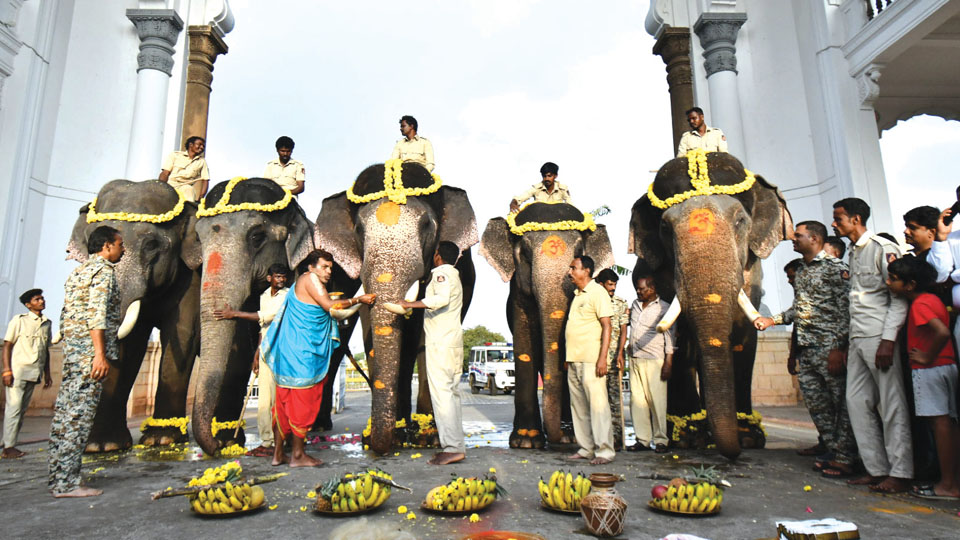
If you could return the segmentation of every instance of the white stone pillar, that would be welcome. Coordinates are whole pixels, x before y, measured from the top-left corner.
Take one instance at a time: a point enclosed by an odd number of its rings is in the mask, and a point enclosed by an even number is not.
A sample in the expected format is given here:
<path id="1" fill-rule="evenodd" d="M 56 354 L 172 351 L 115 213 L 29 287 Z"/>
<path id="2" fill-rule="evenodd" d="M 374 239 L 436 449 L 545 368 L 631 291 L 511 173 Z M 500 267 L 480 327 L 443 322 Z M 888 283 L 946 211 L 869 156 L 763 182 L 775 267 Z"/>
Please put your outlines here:
<path id="1" fill-rule="evenodd" d="M 737 78 L 736 40 L 740 28 L 747 20 L 747 13 L 721 12 L 704 12 L 692 27 L 699 38 L 703 49 L 704 63 L 710 97 L 710 108 L 707 112 L 708 125 L 722 129 L 727 138 L 728 150 L 745 164 L 749 162 L 744 138 Z"/>
<path id="2" fill-rule="evenodd" d="M 169 81 L 174 63 L 173 57 L 174 49 L 179 33 L 183 28 L 183 22 L 175 10 L 157 9 L 127 9 L 126 16 L 136 27 L 141 43 L 138 57 L 137 84 L 133 117 L 124 177 L 133 180 L 157 178 L 160 168 Z"/>

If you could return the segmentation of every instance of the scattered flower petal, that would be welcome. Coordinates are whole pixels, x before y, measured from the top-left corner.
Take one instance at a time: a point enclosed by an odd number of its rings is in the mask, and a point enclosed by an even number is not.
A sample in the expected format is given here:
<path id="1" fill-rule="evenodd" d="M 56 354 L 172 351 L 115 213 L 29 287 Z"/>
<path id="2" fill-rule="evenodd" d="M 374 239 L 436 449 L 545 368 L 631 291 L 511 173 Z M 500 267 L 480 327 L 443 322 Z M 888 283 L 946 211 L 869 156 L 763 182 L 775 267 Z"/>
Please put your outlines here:
<path id="1" fill-rule="evenodd" d="M 274 504 L 269 506 L 268 507 L 269 510 L 274 510 L 278 508 L 278 504 Z"/>
<path id="2" fill-rule="evenodd" d="M 806 507 L 806 511 L 807 513 L 811 513 L 814 511 L 810 508 L 812 507 L 807 506 L 809 507 Z"/>
<path id="3" fill-rule="evenodd" d="M 496 473 L 496 469 L 493 467 L 492 466 L 489 470 L 490 473 L 494 473 L 494 474 Z"/>
<path id="4" fill-rule="evenodd" d="M 480 517 L 477 513 L 473 513 L 469 516 L 469 520 L 471 523 L 475 523 L 480 521 Z"/>
<path id="5" fill-rule="evenodd" d="M 307 507 L 305 506 L 301 506 L 300 509 L 301 512 L 305 512 L 307 509 Z"/>
<path id="6" fill-rule="evenodd" d="M 415 520 L 416 518 L 416 517 L 415 513 L 411 511 L 406 515 L 406 519 L 409 520 Z"/>
<path id="7" fill-rule="evenodd" d="M 679 456 L 675 454 L 671 457 L 676 460 L 677 459 L 679 459 Z"/>
<path id="8" fill-rule="evenodd" d="M 402 505 L 400 506 L 399 506 L 397 510 L 399 514 L 406 514 L 408 510 L 406 506 Z"/>
<path id="9" fill-rule="evenodd" d="M 812 488 L 810 485 L 806 485 L 803 487 L 803 491 L 808 492 L 812 490 Z"/>
<path id="10" fill-rule="evenodd" d="M 312 498 L 316 498 L 317 494 L 315 491 L 309 491 L 307 494 L 307 498 L 314 499 Z"/>

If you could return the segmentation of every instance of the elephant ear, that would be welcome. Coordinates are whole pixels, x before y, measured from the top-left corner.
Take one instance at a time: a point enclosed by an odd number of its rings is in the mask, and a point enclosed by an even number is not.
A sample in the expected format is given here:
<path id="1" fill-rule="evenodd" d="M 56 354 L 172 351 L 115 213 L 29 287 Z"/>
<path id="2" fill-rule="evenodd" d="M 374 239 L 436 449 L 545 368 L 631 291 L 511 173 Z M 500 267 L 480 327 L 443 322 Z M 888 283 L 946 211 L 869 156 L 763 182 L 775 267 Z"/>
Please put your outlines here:
<path id="1" fill-rule="evenodd" d="M 768 257 L 781 241 L 793 238 L 794 231 L 792 217 L 786 205 L 785 199 L 777 187 L 760 176 L 756 175 L 754 207 L 752 213 L 752 224 L 749 242 L 750 250 L 758 257 L 762 259 Z"/>
<path id="2" fill-rule="evenodd" d="M 465 190 L 449 186 L 444 186 L 440 188 L 443 196 L 443 207 L 438 229 L 438 241 L 449 241 L 455 243 L 463 253 L 479 241 L 475 215 Z"/>
<path id="3" fill-rule="evenodd" d="M 500 275 L 504 282 L 509 282 L 515 271 L 515 264 L 513 244 L 510 231 L 504 218 L 497 217 L 489 220 L 480 243 L 479 252 Z"/>
<path id="4" fill-rule="evenodd" d="M 196 214 L 198 209 L 197 203 L 188 201 L 184 203 L 184 208 L 181 215 L 183 221 L 182 225 L 181 258 L 190 270 L 197 270 L 202 263 L 202 247 L 196 230 L 197 220 L 198 219 Z"/>
<path id="5" fill-rule="evenodd" d="M 356 238 L 354 214 L 346 197 L 346 192 L 341 192 L 327 198 L 323 201 L 321 210 L 317 218 L 315 230 L 315 238 L 318 246 L 332 254 L 336 263 L 344 270 L 351 279 L 359 279 L 362 263 L 362 255 Z"/>
<path id="6" fill-rule="evenodd" d="M 662 215 L 662 211 L 652 206 L 646 194 L 637 200 L 632 209 L 629 228 L 628 253 L 635 254 L 642 259 L 644 259 L 651 270 L 659 268 L 666 260 L 666 252 L 659 235 L 659 225 Z"/>
<path id="7" fill-rule="evenodd" d="M 290 219 L 287 225 L 287 237 L 285 243 L 285 249 L 288 261 L 289 268 L 295 268 L 309 253 L 315 249 L 314 234 L 314 226 L 306 216 L 304 211 L 300 205 L 295 201 L 291 201 L 291 205 L 287 209 Z"/>
<path id="8" fill-rule="evenodd" d="M 67 253 L 66 260 L 74 260 L 82 264 L 86 261 L 88 257 L 86 231 L 88 225 L 87 218 L 90 204 L 88 203 L 80 208 L 78 217 L 73 228 L 66 250 Z"/>
<path id="9" fill-rule="evenodd" d="M 584 231 L 584 253 L 594 259 L 595 264 L 597 269 L 611 268 L 615 263 L 615 260 L 612 249 L 611 243 L 607 234 L 605 225 L 598 224 L 595 231 Z"/>

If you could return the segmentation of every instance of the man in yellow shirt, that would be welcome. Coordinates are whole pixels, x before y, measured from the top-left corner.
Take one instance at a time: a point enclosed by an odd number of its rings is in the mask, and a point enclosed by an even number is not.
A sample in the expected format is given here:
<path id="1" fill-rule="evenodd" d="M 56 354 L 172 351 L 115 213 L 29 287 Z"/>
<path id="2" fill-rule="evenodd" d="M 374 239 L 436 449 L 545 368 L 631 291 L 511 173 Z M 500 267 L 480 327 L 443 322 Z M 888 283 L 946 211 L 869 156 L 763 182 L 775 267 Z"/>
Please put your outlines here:
<path id="1" fill-rule="evenodd" d="M 611 333 L 611 318 L 615 312 L 606 289 L 592 279 L 595 263 L 589 256 L 583 255 L 575 258 L 569 267 L 569 276 L 576 288 L 570 308 L 565 332 L 567 375 L 575 437 L 581 448 L 567 459 L 574 460 L 589 459 L 591 464 L 600 465 L 612 462 L 615 456 L 611 412 L 608 401 L 606 374 L 608 370 L 607 359 Z"/>
<path id="2" fill-rule="evenodd" d="M 720 129 L 708 127 L 705 123 L 703 110 L 698 107 L 694 107 L 685 112 L 691 129 L 683 134 L 678 146 L 677 158 L 684 157 L 688 151 L 701 148 L 708 152 L 727 152 L 727 144 L 725 136 Z"/>
<path id="3" fill-rule="evenodd" d="M 159 180 L 168 183 L 184 196 L 186 200 L 196 202 L 205 196 L 208 188 L 209 178 L 209 171 L 205 160 L 202 156 L 205 149 L 205 142 L 203 138 L 198 136 L 192 136 L 185 142 L 185 151 L 176 151 L 169 154 L 162 164 Z"/>
<path id="4" fill-rule="evenodd" d="M 285 136 L 280 136 L 275 143 L 278 158 L 268 162 L 262 177 L 272 180 L 282 187 L 290 191 L 294 196 L 303 192 L 305 188 L 305 169 L 302 162 L 291 159 L 292 154 L 295 144 L 291 137 Z"/>
<path id="5" fill-rule="evenodd" d="M 542 165 L 540 171 L 542 178 L 542 183 L 534 185 L 529 189 L 518 195 L 510 201 L 510 212 L 519 212 L 520 204 L 533 197 L 534 202 L 560 202 L 572 204 L 572 201 L 569 190 L 566 186 L 555 181 L 558 175 L 558 165 L 551 162 L 547 162 Z"/>
<path id="6" fill-rule="evenodd" d="M 398 141 L 394 148 L 390 159 L 400 159 L 406 162 L 415 162 L 420 164 L 425 167 L 428 171 L 432 172 L 434 168 L 434 154 L 431 142 L 425 138 L 417 135 L 418 125 L 417 120 L 413 117 L 409 115 L 404 115 L 400 120 L 400 130 L 404 138 Z"/>

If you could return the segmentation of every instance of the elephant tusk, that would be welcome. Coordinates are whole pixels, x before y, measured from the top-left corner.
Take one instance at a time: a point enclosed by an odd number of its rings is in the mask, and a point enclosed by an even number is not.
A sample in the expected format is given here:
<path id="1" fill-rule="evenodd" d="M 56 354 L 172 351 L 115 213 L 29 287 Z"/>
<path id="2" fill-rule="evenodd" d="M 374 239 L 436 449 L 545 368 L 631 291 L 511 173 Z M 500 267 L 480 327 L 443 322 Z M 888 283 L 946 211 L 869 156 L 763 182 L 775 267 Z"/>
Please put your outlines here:
<path id="1" fill-rule="evenodd" d="M 409 289 L 405 295 L 404 300 L 411 302 L 415 301 L 419 293 L 419 281 L 414 281 L 414 282 Z"/>
<path id="2" fill-rule="evenodd" d="M 658 323 L 656 328 L 658 332 L 662 333 L 668 331 L 672 326 L 680 314 L 681 312 L 681 306 L 678 297 L 675 296 L 668 309 L 659 323 Z"/>
<path id="3" fill-rule="evenodd" d="M 761 315 L 753 305 L 746 293 L 741 289 L 738 295 L 738 303 L 751 323 Z"/>
<path id="4" fill-rule="evenodd" d="M 400 304 L 387 302 L 382 304 L 385 309 L 391 313 L 398 315 L 407 315 L 412 312 L 412 309 L 404 309 Z"/>
<path id="5" fill-rule="evenodd" d="M 330 309 L 330 315 L 335 319 L 340 320 L 344 320 L 354 315 L 360 308 L 361 304 L 359 303 L 345 309 Z"/>
<path id="6" fill-rule="evenodd" d="M 136 324 L 139 314 L 141 302 L 140 300 L 136 300 L 129 305 L 127 309 L 123 320 L 118 329 L 117 338 L 122 340 L 130 334 Z"/>

